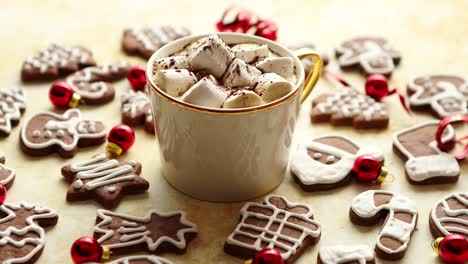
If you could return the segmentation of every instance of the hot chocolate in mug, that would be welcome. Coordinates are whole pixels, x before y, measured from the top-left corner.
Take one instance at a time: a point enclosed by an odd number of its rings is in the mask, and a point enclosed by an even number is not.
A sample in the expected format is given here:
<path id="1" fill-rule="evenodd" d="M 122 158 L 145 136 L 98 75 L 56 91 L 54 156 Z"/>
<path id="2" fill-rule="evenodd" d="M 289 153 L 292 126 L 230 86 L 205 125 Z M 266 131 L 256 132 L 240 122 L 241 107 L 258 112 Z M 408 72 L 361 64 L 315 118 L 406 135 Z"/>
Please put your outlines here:
<path id="1" fill-rule="evenodd" d="M 153 73 L 153 63 L 157 60 L 180 51 L 189 44 L 208 35 L 189 36 L 169 43 L 154 53 L 147 63 L 147 77 L 159 150 L 161 171 L 166 180 L 178 190 L 188 195 L 201 200 L 224 202 L 242 201 L 257 197 L 269 192 L 281 183 L 285 175 L 288 162 L 291 142 L 301 103 L 306 99 L 319 78 L 323 64 L 318 54 L 309 49 L 300 49 L 294 53 L 278 43 L 262 38 L 250 35 L 237 33 L 218 33 L 218 36 L 228 44 L 251 43 L 266 44 L 271 51 L 282 57 L 289 57 L 293 59 L 297 81 L 290 93 L 275 101 L 258 106 L 238 109 L 209 108 L 194 105 L 180 101 L 167 94 L 155 85 Z M 313 59 L 313 68 L 306 78 L 300 59 Z"/>

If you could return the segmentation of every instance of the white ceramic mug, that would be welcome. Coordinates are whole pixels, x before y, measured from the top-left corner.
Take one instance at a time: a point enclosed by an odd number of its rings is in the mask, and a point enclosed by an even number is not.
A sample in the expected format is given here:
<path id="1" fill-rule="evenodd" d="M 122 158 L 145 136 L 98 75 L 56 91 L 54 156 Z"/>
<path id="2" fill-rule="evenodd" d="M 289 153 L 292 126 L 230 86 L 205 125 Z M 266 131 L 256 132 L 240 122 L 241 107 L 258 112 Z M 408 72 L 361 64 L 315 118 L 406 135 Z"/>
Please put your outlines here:
<path id="1" fill-rule="evenodd" d="M 190 36 L 171 42 L 154 53 L 147 63 L 147 77 L 150 95 L 155 121 L 155 128 L 159 145 L 160 160 L 162 173 L 166 180 L 178 190 L 190 196 L 203 200 L 221 202 L 243 201 L 260 196 L 272 190 L 282 182 L 288 162 L 290 145 L 301 102 L 305 99 L 313 88 L 322 71 L 322 62 L 318 54 L 309 49 L 298 50 L 295 54 L 280 44 L 266 39 L 250 35 L 237 33 L 217 33 L 228 44 L 246 43 L 244 42 L 267 44 L 271 50 L 279 55 L 292 58 L 295 65 L 297 80 L 295 87 L 289 94 L 275 101 L 261 106 L 239 109 L 216 109 L 197 106 L 180 101 L 165 93 L 155 85 L 153 74 L 153 61 L 182 50 L 184 46 L 207 35 Z M 314 60 L 314 67 L 305 79 L 303 66 L 298 57 L 302 59 L 307 58 Z"/>

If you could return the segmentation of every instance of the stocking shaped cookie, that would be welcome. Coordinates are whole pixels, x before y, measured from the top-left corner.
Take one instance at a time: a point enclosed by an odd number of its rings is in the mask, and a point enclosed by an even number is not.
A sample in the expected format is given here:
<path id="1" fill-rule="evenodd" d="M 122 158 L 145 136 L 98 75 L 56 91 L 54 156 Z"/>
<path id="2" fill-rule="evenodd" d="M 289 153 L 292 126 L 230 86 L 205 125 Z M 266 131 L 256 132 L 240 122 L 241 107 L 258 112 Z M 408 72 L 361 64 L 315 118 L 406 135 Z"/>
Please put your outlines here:
<path id="1" fill-rule="evenodd" d="M 0 136 L 8 136 L 12 130 L 12 126 L 16 126 L 18 124 L 21 117 L 26 108 L 25 99 L 22 88 L 14 88 L 9 90 L 3 89 L 0 90 Z"/>
<path id="2" fill-rule="evenodd" d="M 0 184 L 1 184 L 7 188 L 7 189 L 10 188 L 14 181 L 15 180 L 16 172 L 5 165 L 4 166 L 5 161 L 5 157 L 3 153 L 0 153 Z"/>
<path id="3" fill-rule="evenodd" d="M 98 209 L 97 214 L 96 225 L 94 229 L 94 236 L 102 246 L 107 246 L 111 250 L 113 254 L 122 254 L 146 251 L 156 254 L 164 252 L 184 253 L 188 242 L 196 237 L 197 229 L 196 225 L 187 220 L 185 212 L 179 211 L 164 213 L 160 213 L 154 210 L 149 211 L 144 217 L 138 217 L 120 214 L 102 209 Z"/>
<path id="4" fill-rule="evenodd" d="M 434 238 L 443 237 L 453 234 L 458 234 L 463 236 L 468 239 L 468 192 L 461 192 L 457 193 L 453 193 L 443 198 L 435 203 L 431 211 L 429 219 L 430 229 Z"/>
<path id="5" fill-rule="evenodd" d="M 31 264 L 36 262 L 42 253 L 45 245 L 45 232 L 43 228 L 57 224 L 58 216 L 55 210 L 36 205 L 32 205 L 22 202 L 18 204 L 10 204 L 6 203 L 0 206 L 0 263 L 4 264 L 23 263 Z"/>
<path id="6" fill-rule="evenodd" d="M 342 42 L 338 48 L 336 48 L 336 53 L 340 67 L 344 68 L 359 67 L 366 75 L 375 74 L 380 74 L 390 76 L 395 68 L 395 64 L 398 64 L 401 58 L 400 52 L 393 48 L 386 39 L 378 37 L 358 37 Z"/>
<path id="7" fill-rule="evenodd" d="M 335 246 L 324 247 L 320 248 L 317 258 L 317 264 L 341 264 L 350 263 L 367 264 L 371 264 L 375 263 L 375 254 L 369 246 L 365 245 L 339 245 Z"/>
<path id="8" fill-rule="evenodd" d="M 143 28 L 133 28 L 125 30 L 123 34 L 122 43 L 122 47 L 125 52 L 131 55 L 138 55 L 146 59 L 149 59 L 153 53 L 161 47 L 168 43 L 180 38 L 190 35 L 190 31 L 184 27 L 179 27 L 167 25 L 157 28 L 141 27 Z"/>
<path id="9" fill-rule="evenodd" d="M 166 259 L 159 257 L 151 255 L 139 255 L 135 256 L 132 256 L 121 258 L 107 263 L 110 264 L 172 264 L 172 262 Z"/>
<path id="10" fill-rule="evenodd" d="M 146 131 L 150 133 L 154 133 L 153 115 L 152 112 L 150 101 L 147 94 L 144 92 L 130 90 L 126 93 L 122 95 L 122 122 L 127 125 L 132 126 L 144 125 Z"/>
<path id="11" fill-rule="evenodd" d="M 71 46 L 59 44 L 50 44 L 46 49 L 39 52 L 35 55 L 26 59 L 22 67 L 21 76 L 23 81 L 50 80 L 56 79 L 60 76 L 63 76 L 71 73 L 83 68 L 96 65 L 91 52 L 88 50 L 79 46 Z"/>
<path id="12" fill-rule="evenodd" d="M 423 110 L 430 109 L 437 117 L 441 118 L 457 114 L 468 114 L 468 81 L 461 77 L 453 75 L 425 75 L 416 77 L 410 80 L 407 86 L 407 91 L 410 96 L 409 101 L 411 108 L 415 110 Z"/>
<path id="13" fill-rule="evenodd" d="M 294 204 L 282 197 L 270 195 L 265 198 L 263 204 L 249 202 L 245 204 L 241 211 L 241 216 L 240 221 L 234 230 L 229 236 L 226 241 L 224 247 L 225 252 L 231 255 L 247 259 L 252 257 L 258 252 L 266 248 L 273 248 L 279 251 L 285 263 L 292 263 L 303 253 L 305 249 L 317 243 L 320 238 L 321 232 L 320 223 L 314 219 L 312 210 L 308 205 L 302 204 Z"/>
<path id="14" fill-rule="evenodd" d="M 80 95 L 83 103 L 93 105 L 106 103 L 113 100 L 115 93 L 113 85 L 108 82 L 113 82 L 121 79 L 125 77 L 131 66 L 126 62 L 122 61 L 116 63 L 103 65 L 103 66 L 88 67 L 71 75 L 66 78 L 66 82 L 71 86 L 74 91 Z"/>
<path id="15" fill-rule="evenodd" d="M 418 216 L 416 207 L 412 201 L 403 196 L 390 191 L 376 190 L 370 190 L 360 194 L 353 199 L 351 204 L 350 215 L 351 220 L 354 224 L 363 225 L 372 225 L 378 223 L 381 218 L 385 218 L 384 226 L 379 233 L 375 249 L 376 254 L 380 257 L 386 259 L 394 260 L 402 258 L 405 254 L 412 235 L 416 227 Z"/>
<path id="16" fill-rule="evenodd" d="M 62 168 L 62 174 L 67 181 L 71 183 L 67 193 L 67 201 L 74 201 L 94 199 L 106 207 L 113 207 L 117 206 L 123 196 L 129 194 L 144 193 L 149 187 L 149 183 L 143 178 L 138 175 L 141 173 L 141 164 L 131 160 L 126 162 L 120 162 L 114 159 L 108 159 L 106 154 L 99 154 L 88 160 L 68 165 Z"/>
<path id="17" fill-rule="evenodd" d="M 352 88 L 344 88 L 334 94 L 323 94 L 313 100 L 312 104 L 311 121 L 316 123 L 329 122 L 334 125 L 340 126 L 345 125 L 351 125 L 357 128 L 363 129 L 382 128 L 387 128 L 389 121 L 389 117 L 386 106 L 382 103 L 377 102 L 371 97 L 361 93 Z"/>
<path id="18" fill-rule="evenodd" d="M 397 132 L 393 137 L 393 146 L 394 150 L 402 159 L 406 160 L 405 167 L 407 178 L 410 183 L 417 184 L 448 183 L 452 183 L 457 181 L 460 173 L 460 167 L 456 159 L 452 156 L 444 152 L 438 148 L 435 139 L 435 135 L 440 121 L 436 120 L 425 122 L 419 125 Z M 452 126 L 448 126 L 442 140 L 445 142 L 450 139 L 454 138 L 454 130 Z"/>
<path id="19" fill-rule="evenodd" d="M 355 162 L 358 157 L 364 155 L 370 155 L 377 158 L 382 164 L 384 160 L 383 153 L 378 150 L 370 148 L 361 148 L 356 144 L 350 140 L 339 136 L 327 136 L 317 138 L 307 144 L 301 144 L 291 158 L 291 172 L 294 174 L 296 182 L 298 182 L 305 191 L 316 191 L 336 188 L 348 184 L 352 177 L 352 170 Z"/>
<path id="20" fill-rule="evenodd" d="M 106 132 L 102 122 L 96 121 L 82 120 L 81 113 L 78 109 L 71 109 L 62 114 L 58 114 L 51 112 L 45 112 L 36 114 L 28 120 L 22 129 L 20 139 L 21 146 L 24 152 L 30 155 L 37 156 L 46 155 L 57 151 L 62 157 L 71 157 L 76 154 L 78 146 L 82 147 L 100 144 L 105 142 L 106 136 Z"/>

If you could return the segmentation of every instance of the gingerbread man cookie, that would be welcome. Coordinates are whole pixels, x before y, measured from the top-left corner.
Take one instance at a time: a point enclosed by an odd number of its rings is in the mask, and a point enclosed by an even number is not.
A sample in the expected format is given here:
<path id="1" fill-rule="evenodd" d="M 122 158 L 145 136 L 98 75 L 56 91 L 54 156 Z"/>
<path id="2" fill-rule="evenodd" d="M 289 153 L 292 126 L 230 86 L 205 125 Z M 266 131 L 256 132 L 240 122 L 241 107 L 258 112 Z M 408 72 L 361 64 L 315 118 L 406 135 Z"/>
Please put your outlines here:
<path id="1" fill-rule="evenodd" d="M 110 264 L 172 264 L 172 262 L 166 259 L 159 257 L 151 255 L 135 255 L 137 256 L 132 256 L 121 258 L 107 263 Z"/>
<path id="2" fill-rule="evenodd" d="M 77 109 L 70 109 L 62 114 L 58 114 L 51 112 L 44 112 L 36 114 L 28 120 L 21 130 L 20 141 L 22 149 L 25 153 L 34 156 L 40 156 L 47 155 L 54 152 L 58 152 L 63 157 L 69 158 L 75 155 L 78 147 L 83 147 L 101 144 L 105 142 L 106 138 L 106 132 L 103 123 L 98 121 L 82 120 L 81 112 Z"/>
<path id="3" fill-rule="evenodd" d="M 39 52 L 35 55 L 26 59 L 22 66 L 21 77 L 24 82 L 30 81 L 53 80 L 79 70 L 83 68 L 96 65 L 95 61 L 93 58 L 91 51 L 79 46 L 71 46 L 59 44 L 50 44 L 46 49 Z"/>
<path id="4" fill-rule="evenodd" d="M 14 181 L 16 176 L 16 172 L 12 169 L 3 164 L 5 164 L 5 157 L 3 153 L 0 153 L 0 183 L 8 189 L 10 188 Z"/>
<path id="5" fill-rule="evenodd" d="M 154 133 L 154 123 L 152 111 L 150 101 L 148 96 L 146 92 L 136 91 L 131 90 L 126 93 L 122 95 L 122 123 L 126 124 L 130 126 L 136 126 L 144 124 L 145 130 L 150 133 Z"/>
<path id="6" fill-rule="evenodd" d="M 321 232 L 320 223 L 314 219 L 312 208 L 305 204 L 298 204 L 292 203 L 283 197 L 268 195 L 265 199 L 263 204 L 249 202 L 245 204 L 241 211 L 241 217 L 239 223 L 227 239 L 224 246 L 225 252 L 231 255 L 247 259 L 252 257 L 258 252 L 266 248 L 273 248 L 279 251 L 285 263 L 292 263 L 303 253 L 305 249 L 316 244 L 320 238 Z"/>
<path id="7" fill-rule="evenodd" d="M 401 59 L 401 55 L 399 51 L 392 47 L 386 39 L 379 37 L 358 37 L 342 42 L 336 50 L 336 54 L 340 67 L 344 69 L 359 67 L 366 75 L 377 74 L 381 74 L 386 76 L 390 76 Z"/>
<path id="8" fill-rule="evenodd" d="M 25 99 L 23 91 L 21 88 L 14 88 L 9 90 L 4 89 L 0 89 L 0 136 L 7 136 L 11 133 L 12 127 L 17 125 L 20 119 L 26 108 Z"/>
<path id="9" fill-rule="evenodd" d="M 431 211 L 429 219 L 430 230 L 434 238 L 443 237 L 453 234 L 458 234 L 463 236 L 468 239 L 468 192 L 460 192 L 458 193 L 453 193 L 436 202 Z"/>
<path id="10" fill-rule="evenodd" d="M 320 248 L 317 258 L 317 264 L 343 264 L 347 263 L 370 264 L 375 264 L 375 254 L 369 246 L 365 245 L 339 245 L 335 246 L 331 246 L 325 247 Z"/>
<path id="11" fill-rule="evenodd" d="M 355 161 L 359 156 L 368 155 L 375 157 L 382 163 L 384 162 L 383 153 L 377 149 L 369 148 L 361 148 L 355 143 L 345 137 L 335 136 L 327 136 L 314 139 L 310 144 L 301 144 L 291 158 L 291 170 L 297 183 L 306 191 L 315 191 L 333 189 L 348 184 L 352 177 L 352 172 Z"/>
<path id="12" fill-rule="evenodd" d="M 154 29 L 149 27 L 135 28 L 128 29 L 124 31 L 122 41 L 122 47 L 125 52 L 130 55 L 137 55 L 145 59 L 149 59 L 153 53 L 161 47 L 168 43 L 180 38 L 190 35 L 190 31 L 184 27 L 179 27 L 167 25 L 168 26 L 162 26 Z"/>
<path id="13" fill-rule="evenodd" d="M 383 103 L 377 102 L 372 98 L 365 94 L 363 94 L 352 88 L 345 88 L 334 94 L 323 94 L 313 100 L 312 104 L 311 121 L 315 123 L 328 122 L 336 126 L 351 125 L 360 129 L 385 128 L 388 126 L 389 118 L 387 108 Z"/>
<path id="14" fill-rule="evenodd" d="M 184 253 L 188 242 L 195 238 L 198 231 L 196 225 L 187 220 L 185 212 L 179 211 L 164 213 L 160 213 L 154 210 L 149 211 L 146 216 L 142 217 L 131 216 L 117 213 L 110 211 L 99 209 L 97 213 L 96 225 L 94 229 L 94 236 L 98 241 L 100 245 L 106 246 L 111 250 L 113 254 L 124 254 L 144 251 L 148 251 L 154 254 L 159 254 L 163 252 Z"/>
<path id="15" fill-rule="evenodd" d="M 103 104 L 112 101 L 115 95 L 114 87 L 110 82 L 114 82 L 126 77 L 127 74 L 130 69 L 130 64 L 124 61 L 115 63 L 102 65 L 102 66 L 89 67 L 74 73 L 67 77 L 66 80 L 67 84 L 77 93 L 81 96 L 81 100 L 83 103 L 92 105 L 99 104 Z"/>
<path id="16" fill-rule="evenodd" d="M 42 253 L 45 245 L 45 234 L 44 227 L 55 225 L 58 220 L 58 215 L 55 210 L 39 206 L 40 205 L 33 205 L 22 202 L 18 204 L 12 204 L 6 203 L 0 206 L 0 263 L 7 264 L 19 263 L 30 264 L 35 263 Z"/>
<path id="17" fill-rule="evenodd" d="M 139 176 L 142 168 L 141 164 L 131 160 L 126 162 L 120 162 L 114 159 L 110 159 L 104 154 L 99 154 L 88 160 L 79 162 L 62 167 L 62 174 L 67 181 L 71 183 L 66 197 L 68 201 L 78 201 L 82 200 L 95 199 L 105 207 L 110 208 L 117 206 L 124 195 L 142 193 L 146 191 L 149 187 L 149 183 L 143 178 Z"/>
<path id="18" fill-rule="evenodd" d="M 439 149 L 435 139 L 435 135 L 439 125 L 439 120 L 431 120 L 410 128 L 397 132 L 393 137 L 393 148 L 395 153 L 404 160 L 406 160 L 405 169 L 408 181 L 413 184 L 451 183 L 458 181 L 460 171 L 460 167 L 457 160 L 449 154 Z M 455 137 L 453 126 L 448 126 L 443 137 L 444 142 Z"/>
<path id="19" fill-rule="evenodd" d="M 446 75 L 439 74 L 435 75 L 425 75 L 416 77 L 410 80 L 407 86 L 407 92 L 410 97 L 409 98 L 410 107 L 414 110 L 423 110 L 430 109 L 433 114 L 440 118 L 458 114 L 468 114 L 468 81 L 461 77 L 454 75 Z"/>
<path id="20" fill-rule="evenodd" d="M 380 222 L 381 218 L 385 218 L 384 227 L 380 230 L 375 248 L 375 252 L 380 258 L 392 260 L 401 259 L 405 254 L 409 244 L 411 236 L 416 228 L 418 217 L 418 213 L 416 207 L 412 201 L 405 197 L 394 192 L 381 190 L 371 190 L 361 193 L 352 200 L 350 211 L 350 219 L 354 224 L 366 226 L 373 225 Z"/>

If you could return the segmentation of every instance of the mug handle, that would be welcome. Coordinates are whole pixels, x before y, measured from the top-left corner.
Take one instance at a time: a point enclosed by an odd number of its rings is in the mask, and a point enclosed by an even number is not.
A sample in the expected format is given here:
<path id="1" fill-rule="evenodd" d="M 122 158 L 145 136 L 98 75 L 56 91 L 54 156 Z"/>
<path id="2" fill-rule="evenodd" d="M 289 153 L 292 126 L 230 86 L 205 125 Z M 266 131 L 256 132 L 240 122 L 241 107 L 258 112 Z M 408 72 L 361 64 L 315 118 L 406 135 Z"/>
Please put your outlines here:
<path id="1" fill-rule="evenodd" d="M 307 98 L 315 86 L 316 83 L 320 77 L 323 67 L 323 62 L 320 56 L 314 50 L 307 48 L 301 48 L 293 52 L 301 61 L 305 59 L 312 59 L 313 63 L 313 66 L 306 78 L 304 82 L 304 88 L 301 99 L 302 104 Z"/>

